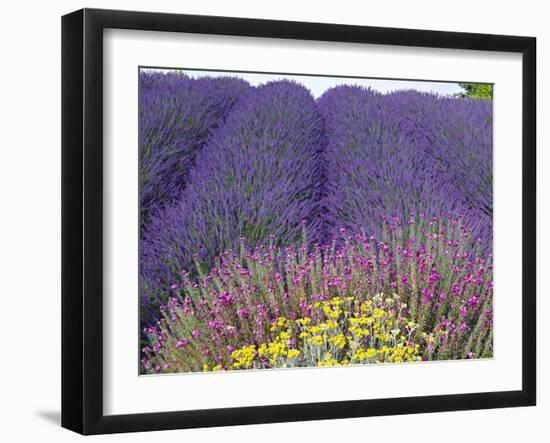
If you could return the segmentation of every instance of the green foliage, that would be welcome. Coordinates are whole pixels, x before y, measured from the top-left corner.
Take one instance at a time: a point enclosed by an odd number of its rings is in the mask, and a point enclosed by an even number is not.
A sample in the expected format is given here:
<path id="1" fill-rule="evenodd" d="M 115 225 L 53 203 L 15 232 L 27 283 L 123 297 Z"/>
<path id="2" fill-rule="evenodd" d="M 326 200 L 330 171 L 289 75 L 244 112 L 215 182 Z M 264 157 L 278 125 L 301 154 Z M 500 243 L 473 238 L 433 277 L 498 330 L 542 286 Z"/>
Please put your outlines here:
<path id="1" fill-rule="evenodd" d="M 471 83 L 459 83 L 459 85 L 463 90 L 463 92 L 457 94 L 457 96 L 465 98 L 483 99 L 488 100 L 493 100 L 493 84 Z"/>

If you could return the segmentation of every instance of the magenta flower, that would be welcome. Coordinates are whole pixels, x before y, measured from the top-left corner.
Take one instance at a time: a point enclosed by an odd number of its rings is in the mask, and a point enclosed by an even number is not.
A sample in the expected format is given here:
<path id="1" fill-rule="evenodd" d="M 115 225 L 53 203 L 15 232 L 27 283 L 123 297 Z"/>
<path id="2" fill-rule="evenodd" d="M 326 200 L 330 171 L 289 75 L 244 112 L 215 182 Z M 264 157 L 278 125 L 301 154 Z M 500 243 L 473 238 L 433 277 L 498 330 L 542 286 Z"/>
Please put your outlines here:
<path id="1" fill-rule="evenodd" d="M 237 312 L 238 316 L 243 318 L 247 318 L 249 317 L 249 313 L 248 309 L 244 308 L 241 308 L 237 310 Z"/>
<path id="2" fill-rule="evenodd" d="M 440 276 L 438 272 L 434 269 L 433 268 L 429 276 L 429 282 L 432 283 L 438 282 L 440 280 Z"/>
<path id="3" fill-rule="evenodd" d="M 421 292 L 422 300 L 424 302 L 428 302 L 433 300 L 434 296 L 434 295 L 430 290 L 430 289 L 426 287 L 424 288 L 423 288 Z"/>
<path id="4" fill-rule="evenodd" d="M 176 344 L 176 348 L 180 348 L 187 345 L 188 344 L 188 340 L 184 338 L 183 338 L 179 340 L 178 340 Z"/>
<path id="5" fill-rule="evenodd" d="M 217 330 L 221 329 L 222 325 L 221 321 L 216 319 L 215 320 L 211 320 L 208 322 L 208 326 L 212 329 Z"/>
<path id="6" fill-rule="evenodd" d="M 149 360 L 145 358 L 143 358 L 142 357 L 141 362 L 145 369 L 147 369 L 147 370 L 151 368 L 151 364 Z"/>

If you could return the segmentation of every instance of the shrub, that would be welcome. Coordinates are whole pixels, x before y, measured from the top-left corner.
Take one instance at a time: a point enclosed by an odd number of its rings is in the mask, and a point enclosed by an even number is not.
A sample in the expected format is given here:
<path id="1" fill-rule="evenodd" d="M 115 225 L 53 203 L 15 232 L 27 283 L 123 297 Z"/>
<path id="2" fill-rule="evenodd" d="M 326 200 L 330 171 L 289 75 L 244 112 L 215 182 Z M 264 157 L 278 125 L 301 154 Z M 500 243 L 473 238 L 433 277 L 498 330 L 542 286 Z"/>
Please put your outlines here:
<path id="1" fill-rule="evenodd" d="M 442 211 L 461 214 L 464 220 L 472 229 L 474 236 L 482 239 L 477 246 L 490 253 L 492 249 L 492 110 L 490 102 L 462 99 L 451 99 L 410 91 L 382 95 L 361 87 L 341 86 L 328 91 L 317 101 L 325 120 L 327 139 L 326 159 L 328 197 L 326 203 L 330 217 L 333 236 L 341 226 L 358 233 L 361 228 L 380 236 L 384 217 L 406 218 L 410 214 L 423 214 L 430 217 Z"/>
<path id="2" fill-rule="evenodd" d="M 384 96 L 387 113 L 394 116 L 406 135 L 406 141 L 418 151 L 426 154 L 435 174 L 445 193 L 450 192 L 453 199 L 459 201 L 456 206 L 462 212 L 464 220 L 473 230 L 475 236 L 482 239 L 481 246 L 487 253 L 492 253 L 493 183 L 493 173 L 492 102 L 483 100 L 447 98 L 410 91 L 398 92 Z"/>
<path id="3" fill-rule="evenodd" d="M 143 350 L 143 372 L 184 372 L 189 371 L 345 364 L 487 357 L 492 356 L 492 258 L 470 254 L 473 244 L 471 232 L 459 219 L 441 216 L 433 219 L 422 218 L 386 221 L 382 240 L 362 234 L 340 233 L 344 240 L 342 245 L 315 245 L 309 253 L 305 244 L 280 248 L 271 243 L 250 248 L 243 239 L 238 252 L 226 251 L 218 258 L 216 266 L 194 279 L 184 273 L 181 284 L 173 284 L 169 301 L 161 307 L 162 318 L 156 326 L 146 328 L 147 343 Z"/>
<path id="4" fill-rule="evenodd" d="M 225 77 L 192 79 L 180 74 L 165 74 L 140 72 L 140 115 L 139 136 L 140 162 L 140 220 L 143 228 L 152 209 L 162 207 L 179 195 L 187 182 L 187 175 L 194 162 L 196 154 L 206 142 L 210 131 L 222 122 L 237 100 L 249 90 L 248 84 L 241 79 Z"/>
<path id="5" fill-rule="evenodd" d="M 462 92 L 457 94 L 457 96 L 462 97 L 466 97 L 476 99 L 493 100 L 493 84 L 465 83 L 459 83 L 459 85 L 463 90 Z"/>
<path id="6" fill-rule="evenodd" d="M 363 230 L 380 238 L 384 225 L 384 217 L 408 218 L 410 214 L 423 214 L 428 218 L 443 212 L 460 213 L 464 211 L 461 192 L 442 178 L 433 160 L 426 151 L 426 147 L 407 137 L 402 119 L 387 110 L 386 97 L 371 90 L 356 86 L 341 86 L 329 90 L 317 101 L 324 117 L 327 137 L 326 159 L 327 163 L 327 206 L 330 215 L 331 235 L 337 236 L 340 228 L 357 233 Z M 406 97 L 413 102 L 417 98 L 414 93 Z"/>
<path id="7" fill-rule="evenodd" d="M 322 144 L 323 131 L 322 122 L 314 101 L 307 89 L 293 82 L 283 81 L 266 84 L 256 89 L 236 106 L 224 125 L 212 134 L 209 141 L 197 158 L 196 165 L 189 174 L 189 183 L 177 202 L 155 213 L 141 243 L 141 270 L 144 307 L 165 297 L 168 286 L 179 283 L 181 270 L 193 271 L 195 261 L 209 266 L 216 256 L 228 248 L 237 249 L 241 237 L 246 237 L 252 246 L 267 242 L 270 237 L 279 246 L 299 241 L 304 220 L 312 241 L 321 234 L 321 224 L 319 220 L 323 165 L 319 154 Z"/>

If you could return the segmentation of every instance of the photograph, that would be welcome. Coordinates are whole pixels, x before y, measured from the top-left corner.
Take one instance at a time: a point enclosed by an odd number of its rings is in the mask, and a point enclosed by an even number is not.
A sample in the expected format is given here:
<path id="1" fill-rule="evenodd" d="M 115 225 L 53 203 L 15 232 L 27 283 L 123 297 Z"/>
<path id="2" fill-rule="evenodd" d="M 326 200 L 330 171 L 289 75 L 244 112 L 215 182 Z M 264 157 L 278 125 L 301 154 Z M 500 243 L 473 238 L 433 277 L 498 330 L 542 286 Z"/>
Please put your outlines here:
<path id="1" fill-rule="evenodd" d="M 327 367 L 374 364 L 421 364 L 445 360 L 493 359 L 493 84 L 414 79 L 366 78 L 306 74 L 201 70 L 186 67 L 138 67 L 139 82 L 139 266 L 139 371 L 140 375 Z"/>

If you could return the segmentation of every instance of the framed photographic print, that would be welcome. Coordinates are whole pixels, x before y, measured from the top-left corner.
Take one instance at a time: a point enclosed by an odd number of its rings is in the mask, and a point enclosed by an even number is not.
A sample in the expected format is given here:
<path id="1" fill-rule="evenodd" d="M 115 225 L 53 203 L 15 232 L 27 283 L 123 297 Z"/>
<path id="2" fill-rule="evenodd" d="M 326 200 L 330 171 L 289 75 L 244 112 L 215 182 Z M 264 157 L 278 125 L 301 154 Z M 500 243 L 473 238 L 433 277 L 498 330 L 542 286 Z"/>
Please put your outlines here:
<path id="1" fill-rule="evenodd" d="M 535 71 L 535 38 L 248 19 L 83 9 L 62 19 L 62 242 L 62 426 L 84 434 L 92 434 L 535 405 L 535 275 L 536 246 Z"/>

